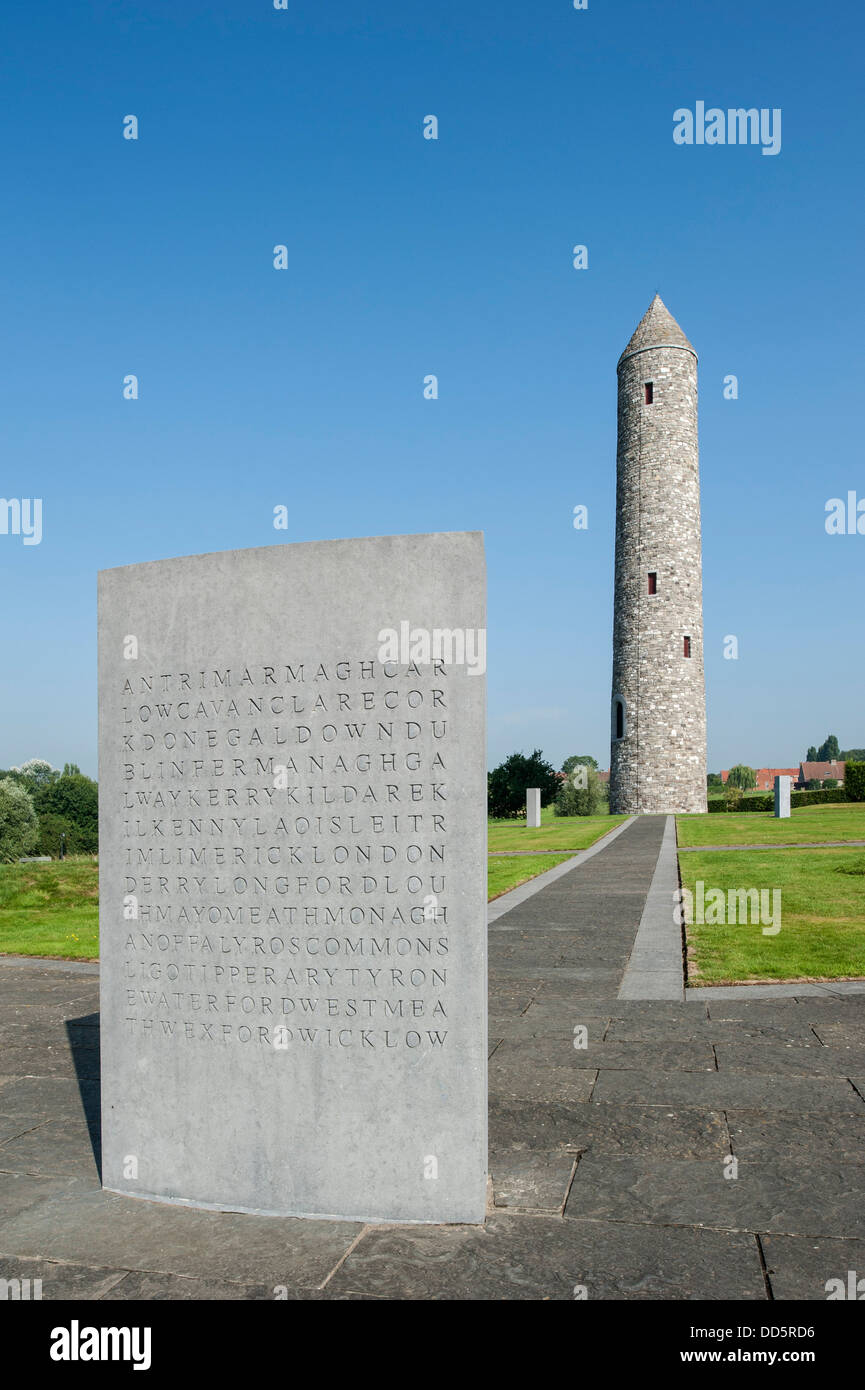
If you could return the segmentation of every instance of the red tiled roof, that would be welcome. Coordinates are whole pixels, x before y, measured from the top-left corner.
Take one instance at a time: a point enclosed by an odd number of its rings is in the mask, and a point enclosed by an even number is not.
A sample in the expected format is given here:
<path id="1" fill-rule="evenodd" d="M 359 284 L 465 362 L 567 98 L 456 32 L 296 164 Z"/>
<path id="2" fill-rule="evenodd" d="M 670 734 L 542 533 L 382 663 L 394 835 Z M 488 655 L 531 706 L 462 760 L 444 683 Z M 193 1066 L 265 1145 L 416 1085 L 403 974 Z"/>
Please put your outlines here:
<path id="1" fill-rule="evenodd" d="M 844 782 L 846 762 L 842 761 L 815 761 L 809 762 L 801 762 L 801 777 L 803 781 L 816 780 L 823 780 L 833 778 L 840 782 Z"/>

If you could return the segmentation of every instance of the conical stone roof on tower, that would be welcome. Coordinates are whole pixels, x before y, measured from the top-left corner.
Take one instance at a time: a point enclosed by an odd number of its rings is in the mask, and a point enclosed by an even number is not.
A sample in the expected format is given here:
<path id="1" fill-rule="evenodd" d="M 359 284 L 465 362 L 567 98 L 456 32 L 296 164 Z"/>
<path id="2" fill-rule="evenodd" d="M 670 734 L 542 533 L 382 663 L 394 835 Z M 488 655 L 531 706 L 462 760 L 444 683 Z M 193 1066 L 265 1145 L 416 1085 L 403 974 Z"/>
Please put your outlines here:
<path id="1" fill-rule="evenodd" d="M 635 330 L 619 360 L 620 365 L 630 354 L 658 346 L 670 346 L 684 348 L 697 355 L 695 350 L 679 325 L 666 308 L 659 294 L 656 293 L 648 309 Z"/>

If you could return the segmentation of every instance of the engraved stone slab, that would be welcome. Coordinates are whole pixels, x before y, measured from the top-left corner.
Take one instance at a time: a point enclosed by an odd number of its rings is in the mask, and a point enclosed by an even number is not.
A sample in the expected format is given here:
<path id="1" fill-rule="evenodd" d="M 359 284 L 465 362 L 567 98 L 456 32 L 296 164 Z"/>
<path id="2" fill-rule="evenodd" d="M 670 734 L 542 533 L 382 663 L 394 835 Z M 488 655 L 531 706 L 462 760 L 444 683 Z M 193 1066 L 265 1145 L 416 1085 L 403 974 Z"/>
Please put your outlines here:
<path id="1" fill-rule="evenodd" d="M 483 1222 L 486 1196 L 486 891 L 485 572 L 481 533 L 449 533 L 285 545 L 180 558 L 104 571 L 99 575 L 100 843 L 103 1183 L 114 1192 L 231 1210 L 376 1221 Z"/>
<path id="2" fill-rule="evenodd" d="M 527 828 L 539 828 L 541 824 L 541 793 L 539 788 L 528 788 L 526 791 L 527 805 L 526 822 Z"/>

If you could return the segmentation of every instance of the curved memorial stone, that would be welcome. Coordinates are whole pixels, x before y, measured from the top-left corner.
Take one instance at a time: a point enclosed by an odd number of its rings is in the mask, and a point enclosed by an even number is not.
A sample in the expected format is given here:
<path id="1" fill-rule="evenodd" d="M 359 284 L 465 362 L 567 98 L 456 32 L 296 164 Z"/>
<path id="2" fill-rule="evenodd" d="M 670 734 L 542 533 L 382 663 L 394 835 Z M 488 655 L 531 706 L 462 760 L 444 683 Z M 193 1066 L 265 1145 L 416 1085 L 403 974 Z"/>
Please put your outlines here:
<path id="1" fill-rule="evenodd" d="M 477 532 L 293 544 L 172 559 L 106 571 L 99 575 L 100 903 L 104 1186 L 118 1193 L 230 1210 L 376 1221 L 482 1222 L 486 1196 L 486 901 L 485 578 L 482 536 Z"/>

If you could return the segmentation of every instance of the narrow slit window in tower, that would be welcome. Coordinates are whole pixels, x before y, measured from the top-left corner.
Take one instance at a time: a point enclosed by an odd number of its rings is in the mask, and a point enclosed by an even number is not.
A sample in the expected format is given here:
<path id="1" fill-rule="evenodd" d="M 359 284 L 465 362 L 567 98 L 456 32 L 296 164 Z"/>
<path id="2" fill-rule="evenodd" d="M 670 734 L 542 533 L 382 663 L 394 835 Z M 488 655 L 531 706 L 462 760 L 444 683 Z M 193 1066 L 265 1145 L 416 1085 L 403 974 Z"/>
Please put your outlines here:
<path id="1" fill-rule="evenodd" d="M 687 659 L 691 657 L 691 640 L 690 636 L 684 636 L 684 655 Z"/>
<path id="2" fill-rule="evenodd" d="M 615 726 L 616 730 L 615 737 L 619 739 L 623 738 L 624 732 L 624 708 L 621 700 L 617 700 L 615 711 Z"/>
<path id="3" fill-rule="evenodd" d="M 653 404 L 653 382 L 647 382 L 644 384 L 645 404 L 649 405 Z"/>
<path id="4" fill-rule="evenodd" d="M 657 594 L 657 572 L 648 572 L 648 594 L 652 596 Z"/>

